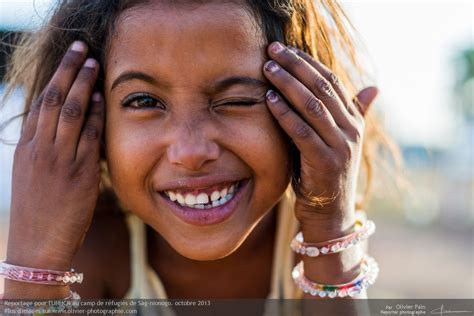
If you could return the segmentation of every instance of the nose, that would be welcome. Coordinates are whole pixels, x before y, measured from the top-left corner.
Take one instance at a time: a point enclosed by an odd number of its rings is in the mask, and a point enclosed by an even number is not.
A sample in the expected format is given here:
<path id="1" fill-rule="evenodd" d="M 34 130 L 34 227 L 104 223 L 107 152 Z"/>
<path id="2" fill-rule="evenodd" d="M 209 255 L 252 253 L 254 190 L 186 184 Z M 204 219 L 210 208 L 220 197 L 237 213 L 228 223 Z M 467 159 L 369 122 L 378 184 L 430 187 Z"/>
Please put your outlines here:
<path id="1" fill-rule="evenodd" d="M 174 140 L 167 148 L 167 156 L 170 163 L 181 166 L 189 170 L 196 171 L 201 169 L 206 162 L 216 160 L 219 156 L 219 146 L 197 126 L 193 128 L 190 126 L 185 126 L 182 128 L 177 128 L 174 130 L 178 131 Z"/>

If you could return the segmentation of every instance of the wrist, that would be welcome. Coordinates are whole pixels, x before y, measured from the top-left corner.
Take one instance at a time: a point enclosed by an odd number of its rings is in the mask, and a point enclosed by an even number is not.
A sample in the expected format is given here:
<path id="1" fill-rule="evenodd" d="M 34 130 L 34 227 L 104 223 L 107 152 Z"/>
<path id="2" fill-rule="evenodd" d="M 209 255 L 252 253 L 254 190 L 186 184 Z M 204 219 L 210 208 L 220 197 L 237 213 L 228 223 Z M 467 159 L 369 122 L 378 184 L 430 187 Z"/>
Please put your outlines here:
<path id="1" fill-rule="evenodd" d="M 312 214 L 309 212 L 299 214 L 306 214 L 306 216 L 300 216 L 299 219 L 301 230 L 304 236 L 305 241 L 308 242 L 316 243 L 328 240 L 339 238 L 354 232 L 354 226 L 356 219 L 355 211 L 351 210 L 344 210 L 338 209 L 336 210 L 332 210 L 326 214 Z"/>
<path id="2" fill-rule="evenodd" d="M 58 299 L 68 297 L 70 293 L 70 286 L 66 285 L 65 286 L 61 286 L 38 284 L 28 283 L 5 279 L 5 286 L 4 299 Z"/>
<path id="3" fill-rule="evenodd" d="M 33 248 L 27 250 L 13 246 L 14 245 L 9 244 L 7 249 L 7 253 L 5 262 L 14 265 L 29 267 L 40 269 L 56 270 L 61 271 L 67 271 L 71 270 L 73 260 L 69 256 L 64 254 L 57 251 L 40 250 Z"/>

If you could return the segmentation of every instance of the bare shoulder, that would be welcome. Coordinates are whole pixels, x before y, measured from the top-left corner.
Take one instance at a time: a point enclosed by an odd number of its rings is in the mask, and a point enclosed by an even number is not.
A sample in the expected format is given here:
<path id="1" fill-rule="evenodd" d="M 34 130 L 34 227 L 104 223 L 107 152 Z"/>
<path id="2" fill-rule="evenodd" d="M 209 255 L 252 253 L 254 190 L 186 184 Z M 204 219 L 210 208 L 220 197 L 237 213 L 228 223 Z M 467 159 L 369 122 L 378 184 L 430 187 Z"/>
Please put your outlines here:
<path id="1" fill-rule="evenodd" d="M 126 223 L 125 214 L 120 210 L 116 201 L 116 197 L 112 191 L 107 190 L 100 195 L 91 225 L 81 248 L 78 252 L 75 258 L 73 267 L 78 271 L 84 273 L 84 283 L 73 286 L 73 290 L 78 292 L 81 297 L 86 299 L 89 298 L 123 298 L 129 288 L 130 280 L 130 263 L 129 232 Z"/>

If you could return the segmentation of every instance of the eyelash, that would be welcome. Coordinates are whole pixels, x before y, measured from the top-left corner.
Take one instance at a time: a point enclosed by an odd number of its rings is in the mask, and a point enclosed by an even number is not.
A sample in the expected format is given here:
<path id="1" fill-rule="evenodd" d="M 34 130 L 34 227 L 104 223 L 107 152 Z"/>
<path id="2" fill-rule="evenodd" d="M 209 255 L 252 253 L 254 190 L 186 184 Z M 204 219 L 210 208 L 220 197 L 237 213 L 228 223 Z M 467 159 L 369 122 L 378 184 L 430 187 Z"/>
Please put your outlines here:
<path id="1" fill-rule="evenodd" d="M 144 108 L 147 109 L 157 108 L 156 104 L 161 102 L 156 98 L 146 93 L 141 93 L 137 94 L 134 94 L 127 97 L 121 102 L 122 106 L 122 107 L 131 109 L 132 110 L 139 110 Z M 138 101 L 142 101 L 145 99 L 151 99 L 154 104 L 153 106 L 132 106 L 131 104 Z"/>
<path id="2" fill-rule="evenodd" d="M 126 97 L 121 103 L 123 108 L 128 108 L 133 110 L 160 108 L 155 105 L 159 103 L 162 104 L 160 100 L 146 93 L 139 93 L 141 94 L 136 94 Z M 260 103 L 260 101 L 255 99 L 243 99 L 239 100 L 235 100 L 220 104 L 215 107 L 224 105 L 231 106 L 252 106 L 256 104 Z M 143 99 L 151 99 L 154 104 L 153 106 L 132 106 L 131 104 L 134 102 L 145 100 Z"/>

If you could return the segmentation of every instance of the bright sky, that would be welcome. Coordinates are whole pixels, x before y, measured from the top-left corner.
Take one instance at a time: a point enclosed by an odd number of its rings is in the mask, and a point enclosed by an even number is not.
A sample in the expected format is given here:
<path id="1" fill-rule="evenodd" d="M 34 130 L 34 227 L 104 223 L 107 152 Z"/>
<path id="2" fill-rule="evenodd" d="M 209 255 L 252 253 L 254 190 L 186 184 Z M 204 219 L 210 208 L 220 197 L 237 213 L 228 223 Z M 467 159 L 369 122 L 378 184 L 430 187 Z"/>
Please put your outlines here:
<path id="1" fill-rule="evenodd" d="M 387 125 L 399 141 L 404 143 L 430 146 L 448 146 L 456 136 L 459 119 L 453 112 L 455 102 L 452 90 L 455 75 L 453 61 L 458 52 L 468 46 L 474 47 L 474 1 L 447 0 L 443 1 L 390 1 L 379 0 L 375 1 L 344 1 L 345 5 L 366 46 L 375 69 L 375 79 L 382 92 L 379 104 L 386 115 Z"/>
<path id="2" fill-rule="evenodd" d="M 382 93 L 377 105 L 386 118 L 386 125 L 400 143 L 434 147 L 444 147 L 454 142 L 457 135 L 460 121 L 453 110 L 455 103 L 452 93 L 454 73 L 453 59 L 459 51 L 469 45 L 474 46 L 474 1 L 448 0 L 444 1 L 408 0 L 389 1 L 379 0 L 367 1 L 343 1 L 354 24 L 361 34 L 374 70 L 374 78 Z M 31 28 L 40 23 L 46 15 L 46 10 L 51 0 L 30 0 L 14 1 L 0 0 L 0 27 Z M 6 208 L 8 204 L 12 149 L 0 144 L 0 210 Z"/>

